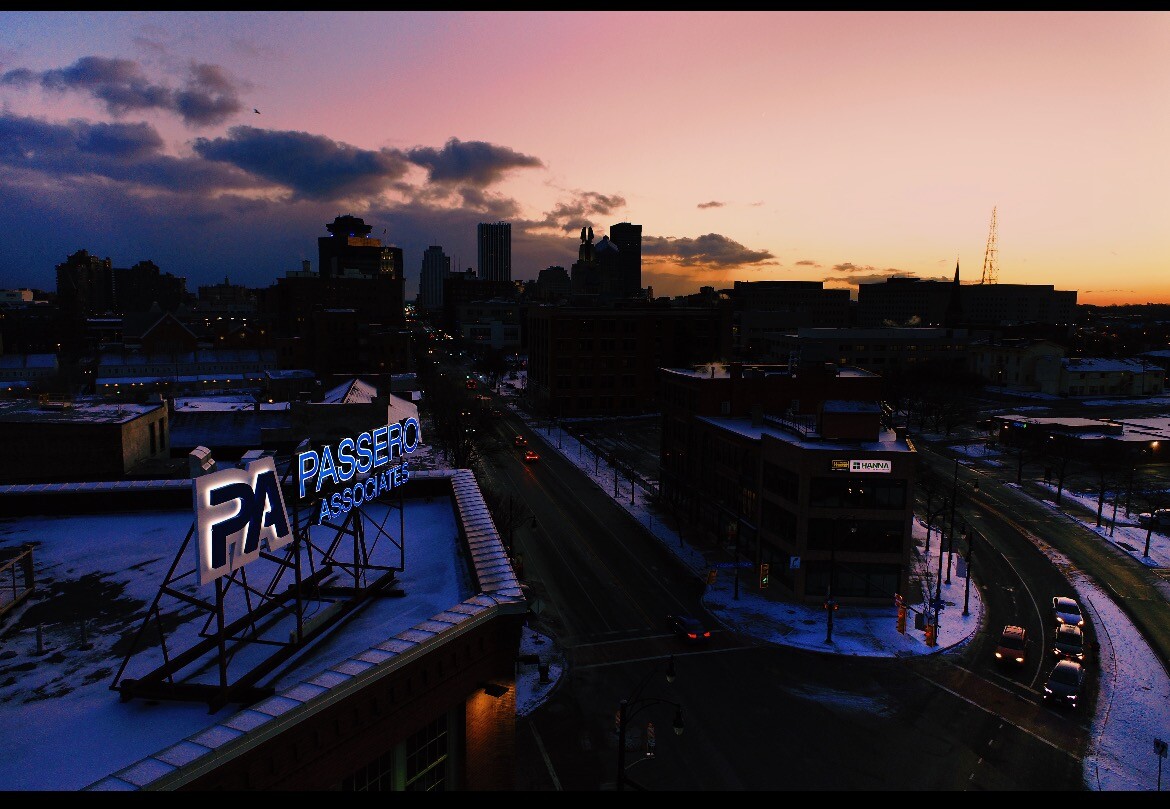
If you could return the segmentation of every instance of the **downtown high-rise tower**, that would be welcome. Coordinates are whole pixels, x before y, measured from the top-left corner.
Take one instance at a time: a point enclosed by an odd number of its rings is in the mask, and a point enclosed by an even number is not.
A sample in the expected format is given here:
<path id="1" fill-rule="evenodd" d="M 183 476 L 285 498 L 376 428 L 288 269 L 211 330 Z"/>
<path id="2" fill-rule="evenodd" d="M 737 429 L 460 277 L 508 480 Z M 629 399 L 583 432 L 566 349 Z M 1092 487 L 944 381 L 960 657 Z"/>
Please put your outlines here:
<path id="1" fill-rule="evenodd" d="M 478 278 L 486 280 L 511 281 L 511 224 L 506 222 L 479 223 L 477 227 L 478 267 Z"/>

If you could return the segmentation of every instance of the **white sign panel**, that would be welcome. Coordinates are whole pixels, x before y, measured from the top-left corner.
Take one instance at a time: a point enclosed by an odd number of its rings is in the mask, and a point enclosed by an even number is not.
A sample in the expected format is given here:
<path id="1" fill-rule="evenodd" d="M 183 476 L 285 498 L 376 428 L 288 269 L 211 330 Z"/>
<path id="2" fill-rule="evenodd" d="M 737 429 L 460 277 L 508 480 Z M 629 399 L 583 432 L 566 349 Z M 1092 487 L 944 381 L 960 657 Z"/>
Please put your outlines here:
<path id="1" fill-rule="evenodd" d="M 850 460 L 850 467 L 849 471 L 852 473 L 892 473 L 892 462 L 889 460 Z"/>
<path id="2" fill-rule="evenodd" d="M 283 495 L 272 457 L 266 457 L 253 462 L 243 469 L 230 468 L 195 478 L 195 503 L 200 583 L 207 584 L 259 558 L 262 540 L 269 551 L 274 551 L 290 543 L 293 539 Z"/>

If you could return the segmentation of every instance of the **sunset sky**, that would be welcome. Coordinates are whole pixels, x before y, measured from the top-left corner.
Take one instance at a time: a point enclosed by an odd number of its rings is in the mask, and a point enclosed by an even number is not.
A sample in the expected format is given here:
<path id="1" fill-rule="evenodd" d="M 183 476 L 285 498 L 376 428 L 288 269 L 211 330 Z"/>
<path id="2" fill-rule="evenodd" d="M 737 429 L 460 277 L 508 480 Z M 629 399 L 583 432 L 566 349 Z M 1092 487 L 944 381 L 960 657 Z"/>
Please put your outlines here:
<path id="1" fill-rule="evenodd" d="M 549 265 L 572 266 L 585 224 L 599 237 L 623 220 L 643 225 L 643 284 L 666 296 L 732 286 L 734 280 L 824 280 L 826 287 L 851 287 L 897 275 L 951 279 L 958 259 L 964 283 L 981 280 L 993 209 L 997 212 L 998 283 L 1045 284 L 1077 292 L 1080 304 L 1170 302 L 1170 12 L 26 12 L 0 12 L 0 288 L 55 289 L 55 266 L 82 248 L 123 268 L 148 259 L 196 287 L 224 281 L 260 288 L 317 257 L 317 239 L 338 214 L 358 215 L 386 242 L 403 248 L 409 298 L 413 298 L 426 246 L 441 245 L 457 270 L 476 266 L 476 223 L 512 222 L 514 279 L 530 279 Z"/>

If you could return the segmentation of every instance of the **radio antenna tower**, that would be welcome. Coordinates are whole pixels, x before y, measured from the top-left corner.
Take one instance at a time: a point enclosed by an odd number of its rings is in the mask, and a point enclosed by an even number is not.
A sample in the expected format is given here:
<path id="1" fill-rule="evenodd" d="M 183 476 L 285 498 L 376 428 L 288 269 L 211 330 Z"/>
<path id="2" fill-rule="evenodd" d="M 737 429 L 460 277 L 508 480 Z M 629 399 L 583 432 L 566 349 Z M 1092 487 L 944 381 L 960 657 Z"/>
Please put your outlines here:
<path id="1" fill-rule="evenodd" d="M 996 284 L 998 272 L 997 257 L 997 241 L 996 208 L 993 207 L 989 234 L 986 249 L 982 274 L 980 284 Z"/>

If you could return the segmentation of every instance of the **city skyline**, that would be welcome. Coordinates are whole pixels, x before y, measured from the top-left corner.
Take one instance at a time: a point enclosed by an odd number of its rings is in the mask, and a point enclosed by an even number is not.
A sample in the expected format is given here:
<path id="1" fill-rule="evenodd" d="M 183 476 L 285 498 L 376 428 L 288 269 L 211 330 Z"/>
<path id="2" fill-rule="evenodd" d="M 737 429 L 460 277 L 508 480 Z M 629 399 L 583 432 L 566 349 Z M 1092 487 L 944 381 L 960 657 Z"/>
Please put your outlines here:
<path id="1" fill-rule="evenodd" d="M 1170 303 L 1170 204 L 1160 192 L 1169 182 L 1169 12 L 34 12 L 0 13 L 0 207 L 0 287 L 55 288 L 55 267 L 81 248 L 125 268 L 147 259 L 196 287 L 223 281 L 264 287 L 316 257 L 316 242 L 334 216 L 352 214 L 372 226 L 372 236 L 403 249 L 408 299 L 414 298 L 425 248 L 439 244 L 457 272 L 477 265 L 476 226 L 483 221 L 512 223 L 512 278 L 532 280 L 546 267 L 572 265 L 585 224 L 600 238 L 620 221 L 642 225 L 642 283 L 664 297 L 757 280 L 819 280 L 836 289 L 901 275 L 951 281 L 958 260 L 964 284 L 981 280 L 993 209 L 996 213 L 997 282 L 1074 289 L 1085 304 Z"/>

